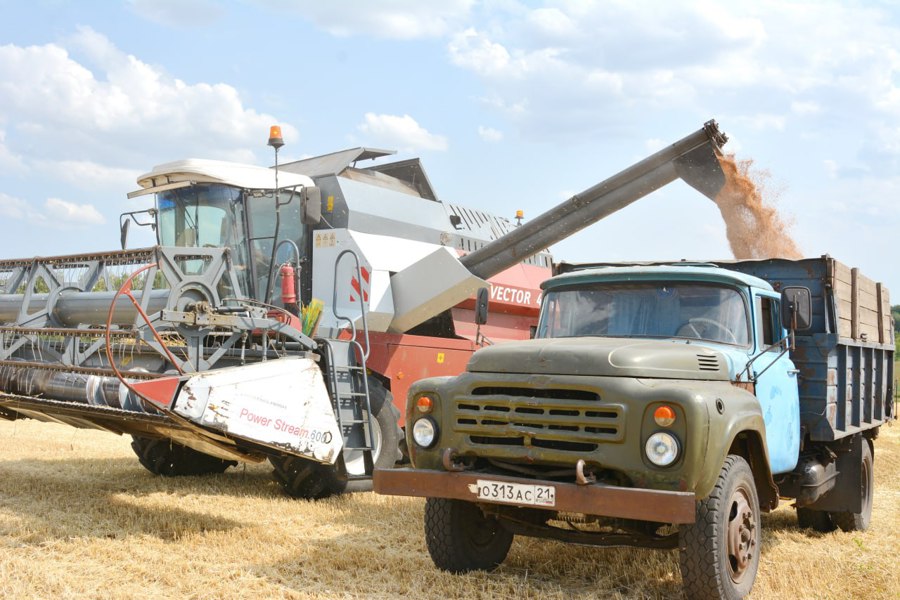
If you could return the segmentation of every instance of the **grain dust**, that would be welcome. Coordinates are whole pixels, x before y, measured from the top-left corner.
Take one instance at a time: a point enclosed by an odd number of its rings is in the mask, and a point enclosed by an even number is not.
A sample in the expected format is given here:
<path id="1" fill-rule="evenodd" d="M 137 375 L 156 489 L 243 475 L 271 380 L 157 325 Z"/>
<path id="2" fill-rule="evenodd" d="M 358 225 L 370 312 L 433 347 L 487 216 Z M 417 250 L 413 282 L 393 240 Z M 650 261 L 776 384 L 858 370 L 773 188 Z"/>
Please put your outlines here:
<path id="1" fill-rule="evenodd" d="M 777 194 L 773 194 L 767 185 L 770 176 L 767 171 L 754 170 L 752 159 L 736 160 L 733 154 L 719 158 L 727 181 L 715 200 L 726 225 L 726 235 L 735 259 L 785 258 L 792 259 L 802 258 L 802 254 L 789 233 L 790 225 L 779 214 L 773 204 Z"/>

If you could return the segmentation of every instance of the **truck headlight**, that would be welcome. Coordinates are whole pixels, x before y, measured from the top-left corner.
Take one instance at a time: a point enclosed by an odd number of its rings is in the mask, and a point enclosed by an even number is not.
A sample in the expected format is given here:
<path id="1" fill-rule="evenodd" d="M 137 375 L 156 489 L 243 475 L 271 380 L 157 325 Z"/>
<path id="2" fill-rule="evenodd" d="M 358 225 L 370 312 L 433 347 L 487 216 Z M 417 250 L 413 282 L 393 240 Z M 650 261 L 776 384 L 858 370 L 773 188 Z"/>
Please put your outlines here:
<path id="1" fill-rule="evenodd" d="M 425 417 L 416 421 L 413 426 L 413 438 L 416 444 L 424 448 L 430 448 L 436 442 L 438 429 L 436 422 L 431 417 Z"/>
<path id="2" fill-rule="evenodd" d="M 645 447 L 645 453 L 648 459 L 655 465 L 662 467 L 668 466 L 675 462 L 679 454 L 679 444 L 677 438 L 673 435 L 667 432 L 658 432 L 651 435 L 647 440 Z"/>

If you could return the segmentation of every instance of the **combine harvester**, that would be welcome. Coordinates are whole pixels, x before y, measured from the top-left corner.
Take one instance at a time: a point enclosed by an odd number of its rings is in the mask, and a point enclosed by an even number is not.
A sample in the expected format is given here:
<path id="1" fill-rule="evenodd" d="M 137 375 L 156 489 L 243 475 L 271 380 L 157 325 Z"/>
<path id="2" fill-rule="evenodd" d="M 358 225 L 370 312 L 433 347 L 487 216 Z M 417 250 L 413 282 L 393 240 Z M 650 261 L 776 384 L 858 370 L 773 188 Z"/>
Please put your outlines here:
<path id="1" fill-rule="evenodd" d="M 369 480 L 375 467 L 392 467 L 401 457 L 402 411 L 410 383 L 427 376 L 459 374 L 475 349 L 486 343 L 528 338 L 539 309 L 539 283 L 551 275 L 551 257 L 544 249 L 679 177 L 713 199 L 725 181 L 717 157 L 726 138 L 711 120 L 701 129 L 523 225 L 438 200 L 418 159 L 358 168 L 356 162 L 384 157 L 390 152 L 357 148 L 278 166 L 281 131 L 274 127 L 268 143 L 275 148 L 275 169 L 203 160 L 187 160 L 160 165 L 137 181 L 142 188 L 128 197 L 153 193 L 156 207 L 122 215 L 122 251 L 0 261 L 0 418 L 31 418 L 130 435 L 140 463 L 154 474 L 180 475 L 222 472 L 237 461 L 270 461 L 287 494 L 314 499 L 343 492 L 351 479 Z M 125 250 L 129 224 L 153 227 L 158 246 Z M 489 295 L 495 301 L 489 320 L 486 309 Z"/>

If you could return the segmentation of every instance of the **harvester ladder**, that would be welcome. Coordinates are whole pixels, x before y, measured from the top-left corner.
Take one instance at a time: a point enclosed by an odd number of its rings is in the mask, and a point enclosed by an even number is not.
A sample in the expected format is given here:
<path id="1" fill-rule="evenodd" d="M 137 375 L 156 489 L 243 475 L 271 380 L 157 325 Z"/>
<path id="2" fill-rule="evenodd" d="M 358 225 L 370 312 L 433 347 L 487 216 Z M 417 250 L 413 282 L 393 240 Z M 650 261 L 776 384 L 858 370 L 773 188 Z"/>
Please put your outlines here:
<path id="1" fill-rule="evenodd" d="M 371 408 L 366 367 L 360 344 L 354 340 L 341 340 L 329 339 L 323 341 L 323 349 L 329 377 L 328 385 L 337 422 L 343 437 L 344 451 L 362 451 L 366 476 L 371 476 L 374 464 L 373 458 L 374 444 L 371 419 Z"/>
<path id="2" fill-rule="evenodd" d="M 329 387 L 337 421 L 344 440 L 344 450 L 360 450 L 363 454 L 365 477 L 370 477 L 374 469 L 374 450 L 373 419 L 368 382 L 366 361 L 369 353 L 369 340 L 364 297 L 360 293 L 361 330 L 357 331 L 355 319 L 337 313 L 338 285 L 338 267 L 345 257 L 353 258 L 357 280 L 363 282 L 359 257 L 353 250 L 347 249 L 340 253 L 335 262 L 334 284 L 332 307 L 333 314 L 338 323 L 348 323 L 350 332 L 350 339 L 333 339 L 323 340 L 324 351 L 329 375 Z M 365 340 L 365 349 L 358 340 L 359 336 Z"/>

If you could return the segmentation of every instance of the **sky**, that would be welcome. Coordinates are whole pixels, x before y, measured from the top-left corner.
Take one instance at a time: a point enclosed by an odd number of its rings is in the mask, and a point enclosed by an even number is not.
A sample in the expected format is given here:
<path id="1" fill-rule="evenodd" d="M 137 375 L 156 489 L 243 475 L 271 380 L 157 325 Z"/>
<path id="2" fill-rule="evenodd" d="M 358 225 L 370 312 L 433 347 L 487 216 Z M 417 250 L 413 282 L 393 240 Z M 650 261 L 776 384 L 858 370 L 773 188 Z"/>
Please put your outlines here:
<path id="1" fill-rule="evenodd" d="M 715 119 L 730 138 L 724 150 L 754 162 L 754 170 L 805 256 L 829 254 L 894 290 L 892 304 L 900 304 L 900 275 L 893 236 L 900 231 L 900 11 L 892 2 L 767 1 L 467 0 L 241 0 L 216 2 L 212 0 L 0 0 L 0 257 L 9 258 L 118 249 L 118 214 L 149 207 L 149 197 L 126 199 L 138 176 L 160 163 L 187 158 L 212 158 L 270 166 L 274 156 L 266 144 L 270 124 L 281 125 L 286 144 L 278 156 L 282 162 L 359 146 L 397 150 L 396 159 L 420 157 L 439 198 L 512 218 L 519 209 L 531 218 Z M 551 248 L 557 261 L 731 259 L 721 218 L 713 202 L 677 181 Z"/>

